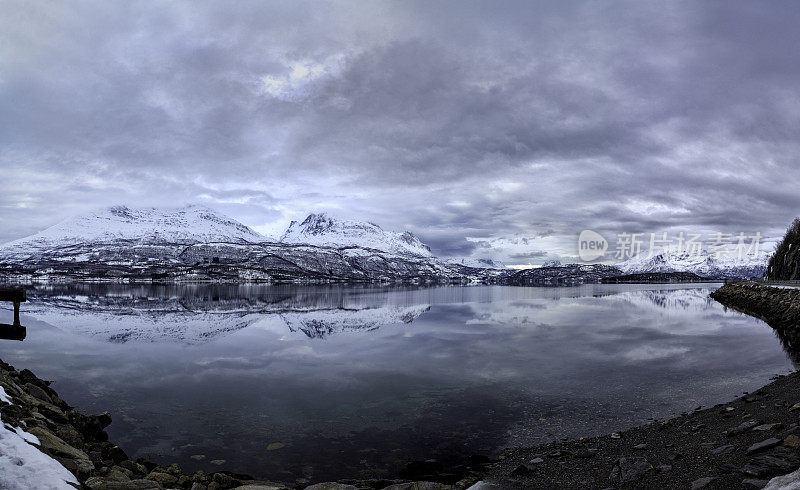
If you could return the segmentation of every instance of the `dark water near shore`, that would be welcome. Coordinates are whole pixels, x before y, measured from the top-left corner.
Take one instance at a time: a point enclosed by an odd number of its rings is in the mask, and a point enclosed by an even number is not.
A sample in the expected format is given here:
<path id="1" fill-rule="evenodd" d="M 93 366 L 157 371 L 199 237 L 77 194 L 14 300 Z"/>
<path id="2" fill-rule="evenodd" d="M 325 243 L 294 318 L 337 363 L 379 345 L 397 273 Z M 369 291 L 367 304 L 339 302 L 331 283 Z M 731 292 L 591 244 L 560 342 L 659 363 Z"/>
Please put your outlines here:
<path id="1" fill-rule="evenodd" d="M 110 411 L 115 419 L 108 433 L 133 459 L 140 456 L 165 463 L 177 462 L 188 469 L 227 469 L 280 480 L 394 476 L 408 460 L 436 458 L 445 461 L 476 453 L 491 453 L 506 445 L 529 445 L 558 438 L 596 435 L 724 401 L 765 384 L 771 376 L 794 369 L 774 332 L 761 321 L 730 311 L 707 297 L 716 285 L 595 285 L 567 288 L 459 287 L 416 289 L 281 286 L 56 287 L 31 290 L 21 318 L 29 331 L 25 342 L 0 341 L 0 358 L 52 381 L 63 399 L 87 412 Z M 10 321 L 10 311 L 0 309 L 0 322 Z"/>

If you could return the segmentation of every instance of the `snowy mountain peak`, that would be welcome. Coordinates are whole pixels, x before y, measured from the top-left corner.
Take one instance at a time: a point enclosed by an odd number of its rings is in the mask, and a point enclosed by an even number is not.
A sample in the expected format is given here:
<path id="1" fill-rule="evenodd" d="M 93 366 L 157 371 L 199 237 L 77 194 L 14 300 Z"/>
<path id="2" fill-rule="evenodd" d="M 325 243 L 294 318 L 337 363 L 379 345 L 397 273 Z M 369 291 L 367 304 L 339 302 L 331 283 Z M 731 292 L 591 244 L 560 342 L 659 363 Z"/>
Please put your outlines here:
<path id="1" fill-rule="evenodd" d="M 32 248 L 56 247 L 69 245 L 127 240 L 142 244 L 175 243 L 185 244 L 211 242 L 259 242 L 264 240 L 263 236 L 244 225 L 207 207 L 194 205 L 175 208 L 133 208 L 125 206 L 113 206 L 64 220 L 34 235 L 8 243 L 3 248 L 27 247 Z"/>
<path id="2" fill-rule="evenodd" d="M 280 241 L 284 243 L 305 244 L 338 248 L 355 246 L 402 254 L 408 254 L 427 257 L 432 256 L 430 249 L 413 234 L 407 231 L 400 233 L 383 230 L 380 226 L 373 223 L 336 219 L 325 213 L 310 214 L 303 222 L 292 221 Z"/>
<path id="3" fill-rule="evenodd" d="M 458 257 L 447 259 L 446 262 L 448 263 L 467 267 L 483 269 L 497 269 L 502 270 L 507 269 L 506 265 L 500 261 L 486 258 Z"/>
<path id="4" fill-rule="evenodd" d="M 641 255 L 616 264 L 616 266 L 627 273 L 678 272 L 691 272 L 704 277 L 725 278 L 762 277 L 766 269 L 766 265 L 770 255 L 767 251 L 761 250 L 756 254 L 750 254 L 744 255 L 740 258 L 734 255 L 717 257 L 704 251 L 699 254 L 671 250 L 653 256 Z"/>

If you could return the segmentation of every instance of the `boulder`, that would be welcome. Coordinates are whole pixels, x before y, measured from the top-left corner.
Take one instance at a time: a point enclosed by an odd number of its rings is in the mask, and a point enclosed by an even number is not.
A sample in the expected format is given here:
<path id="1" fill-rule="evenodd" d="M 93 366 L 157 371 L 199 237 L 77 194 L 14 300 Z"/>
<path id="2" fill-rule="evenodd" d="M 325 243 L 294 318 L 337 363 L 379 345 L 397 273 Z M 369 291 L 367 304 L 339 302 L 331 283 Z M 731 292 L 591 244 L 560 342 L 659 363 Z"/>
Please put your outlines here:
<path id="1" fill-rule="evenodd" d="M 84 460 L 89 461 L 90 459 L 88 455 L 82 451 L 71 446 L 63 440 L 48 430 L 39 426 L 27 428 L 27 432 L 39 438 L 40 446 L 52 454 L 76 460 Z"/>
<path id="2" fill-rule="evenodd" d="M 150 480 L 157 482 L 163 486 L 169 487 L 177 483 L 177 477 L 174 476 L 168 473 L 163 472 L 153 471 L 145 479 Z"/>
<path id="3" fill-rule="evenodd" d="M 351 485 L 343 484 L 335 482 L 322 482 L 324 483 L 319 483 L 305 487 L 305 490 L 357 490 L 357 487 Z"/>
<path id="4" fill-rule="evenodd" d="M 163 490 L 163 487 L 158 483 L 154 481 L 141 479 L 137 480 L 132 480 L 124 482 L 118 482 L 110 481 L 104 477 L 91 477 L 84 484 L 85 487 L 90 490 Z"/>
<path id="5" fill-rule="evenodd" d="M 766 490 L 800 490 L 800 469 L 789 474 L 777 477 L 771 479 L 764 488 Z"/>
<path id="6" fill-rule="evenodd" d="M 654 468 L 645 457 L 636 457 L 625 457 L 617 459 L 615 463 L 609 478 L 612 482 L 620 484 L 637 481 L 643 478 L 649 472 Z"/>
<path id="7" fill-rule="evenodd" d="M 454 488 L 452 486 L 434 482 L 424 481 L 418 481 L 416 482 L 401 483 L 388 486 L 381 490 L 450 490 Z"/>

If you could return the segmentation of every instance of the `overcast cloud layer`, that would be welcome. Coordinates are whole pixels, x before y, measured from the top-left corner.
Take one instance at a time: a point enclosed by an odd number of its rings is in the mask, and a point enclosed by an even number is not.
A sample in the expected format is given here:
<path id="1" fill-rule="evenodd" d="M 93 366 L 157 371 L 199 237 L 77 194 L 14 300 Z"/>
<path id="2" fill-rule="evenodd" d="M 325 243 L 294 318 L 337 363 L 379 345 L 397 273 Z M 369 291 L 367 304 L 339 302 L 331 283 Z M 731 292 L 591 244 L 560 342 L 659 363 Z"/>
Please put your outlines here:
<path id="1" fill-rule="evenodd" d="M 0 242 L 26 236 L 73 214 L 108 205 L 156 206 L 196 203 L 208 205 L 266 233 L 278 236 L 288 222 L 316 210 L 415 232 L 441 255 L 493 256 L 515 263 L 539 263 L 550 256 L 575 254 L 577 233 L 586 228 L 603 233 L 681 231 L 780 234 L 800 209 L 800 50 L 800 5 L 796 2 L 426 2 L 38 2 L 0 0 Z"/>

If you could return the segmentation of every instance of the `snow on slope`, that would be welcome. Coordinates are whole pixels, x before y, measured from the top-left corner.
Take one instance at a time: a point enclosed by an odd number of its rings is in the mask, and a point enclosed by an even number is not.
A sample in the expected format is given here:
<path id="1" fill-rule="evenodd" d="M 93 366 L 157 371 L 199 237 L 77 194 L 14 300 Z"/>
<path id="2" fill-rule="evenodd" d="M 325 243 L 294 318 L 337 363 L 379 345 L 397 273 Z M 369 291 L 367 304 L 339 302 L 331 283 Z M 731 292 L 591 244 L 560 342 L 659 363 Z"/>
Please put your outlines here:
<path id="1" fill-rule="evenodd" d="M 0 488 L 11 490 L 26 490 L 30 489 L 55 490 L 71 490 L 77 487 L 78 483 L 74 476 L 61 464 L 32 445 L 39 444 L 39 439 L 17 427 L 12 427 L 3 423 L 0 418 Z M 14 404 L 4 389 L 0 384 L 0 403 Z"/>
<path id="2" fill-rule="evenodd" d="M 744 277 L 759 276 L 764 273 L 770 254 L 762 249 L 758 254 L 745 255 L 740 259 L 734 255 L 727 257 L 715 257 L 704 251 L 699 254 L 679 253 L 675 251 L 669 251 L 648 258 L 645 253 L 614 265 L 627 273 L 676 272 L 692 272 L 701 276 L 710 277 Z"/>
<path id="3" fill-rule="evenodd" d="M 427 245 L 423 244 L 416 236 L 409 232 L 398 233 L 384 230 L 378 225 L 371 223 L 335 219 L 324 213 L 309 215 L 301 224 L 293 220 L 289 227 L 281 238 L 280 242 L 294 244 L 306 244 L 338 248 L 345 247 L 364 247 L 398 254 L 431 257 L 432 253 Z"/>
<path id="4" fill-rule="evenodd" d="M 1 249 L 42 249 L 89 243 L 109 242 L 117 240 L 131 240 L 141 244 L 162 243 L 179 243 L 184 244 L 208 242 L 257 242 L 265 240 L 263 236 L 242 224 L 206 207 L 194 205 L 176 208 L 131 208 L 124 206 L 114 206 L 65 220 L 38 233 L 3 245 Z"/>
<path id="5" fill-rule="evenodd" d="M 508 269 L 504 263 L 490 259 L 481 259 L 469 257 L 454 257 L 446 260 L 446 263 L 464 266 L 473 268 L 492 269 Z"/>

